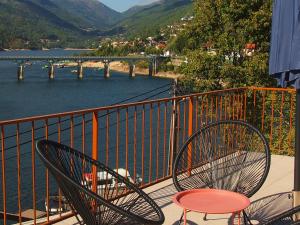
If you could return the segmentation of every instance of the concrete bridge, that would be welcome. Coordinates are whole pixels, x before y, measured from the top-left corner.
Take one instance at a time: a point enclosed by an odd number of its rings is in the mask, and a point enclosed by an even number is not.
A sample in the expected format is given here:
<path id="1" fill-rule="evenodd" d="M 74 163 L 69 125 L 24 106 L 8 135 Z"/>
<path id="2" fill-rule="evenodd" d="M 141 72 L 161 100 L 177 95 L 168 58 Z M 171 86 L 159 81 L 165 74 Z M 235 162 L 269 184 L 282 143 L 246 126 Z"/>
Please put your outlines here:
<path id="1" fill-rule="evenodd" d="M 104 65 L 104 77 L 109 79 L 110 75 L 110 63 L 116 61 L 123 61 L 128 63 L 129 67 L 129 77 L 135 77 L 135 66 L 138 61 L 147 61 L 149 65 L 149 76 L 156 75 L 157 71 L 158 60 L 165 57 L 157 56 L 142 56 L 124 57 L 102 56 L 44 56 L 0 56 L 0 61 L 14 61 L 18 63 L 18 70 L 17 74 L 18 80 L 23 80 L 24 78 L 25 64 L 34 61 L 38 61 L 47 62 L 49 71 L 48 72 L 49 79 L 54 79 L 55 75 L 55 66 L 60 62 L 73 62 L 77 63 L 77 75 L 78 79 L 83 79 L 84 75 L 83 63 L 91 61 L 94 62 L 102 62 Z"/>

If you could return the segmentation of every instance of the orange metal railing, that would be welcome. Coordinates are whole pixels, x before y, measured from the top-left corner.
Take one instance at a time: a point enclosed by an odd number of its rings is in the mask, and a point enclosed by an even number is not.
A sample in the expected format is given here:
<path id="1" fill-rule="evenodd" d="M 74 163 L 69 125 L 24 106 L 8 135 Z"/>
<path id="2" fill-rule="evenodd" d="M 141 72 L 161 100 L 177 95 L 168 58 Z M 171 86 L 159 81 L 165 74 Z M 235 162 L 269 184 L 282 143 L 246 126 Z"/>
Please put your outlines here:
<path id="1" fill-rule="evenodd" d="M 248 93 L 248 111 L 247 120 L 253 124 L 261 130 L 268 139 L 272 152 L 278 154 L 293 155 L 294 151 L 295 129 L 295 111 L 296 93 L 294 89 L 266 88 L 249 88 Z"/>
<path id="2" fill-rule="evenodd" d="M 49 207 L 50 197 L 54 193 L 59 196 L 58 208 L 62 208 L 63 202 L 61 193 L 53 179 L 35 155 L 35 142 L 39 139 L 46 138 L 63 143 L 81 151 L 117 170 L 124 168 L 126 173 L 130 173 L 134 181 L 138 181 L 138 175 L 141 179 L 140 187 L 145 187 L 155 184 L 172 176 L 172 163 L 178 150 L 191 134 L 202 126 L 213 121 L 226 119 L 245 120 L 260 128 L 268 138 L 272 150 L 277 153 L 292 154 L 294 146 L 294 125 L 295 91 L 287 89 L 281 89 L 249 87 L 216 91 L 204 93 L 120 105 L 42 116 L 0 122 L 1 160 L 1 177 L 0 216 L 5 224 L 9 224 L 11 219 L 20 223 L 32 219 L 33 224 L 40 222 L 40 217 L 45 224 L 49 224 L 62 220 L 72 215 L 57 212 L 55 217 L 52 217 L 53 212 L 45 209 L 45 202 Z M 30 218 L 23 213 L 27 210 L 32 211 Z M 96 191 L 97 180 L 93 180 L 93 187 Z"/>

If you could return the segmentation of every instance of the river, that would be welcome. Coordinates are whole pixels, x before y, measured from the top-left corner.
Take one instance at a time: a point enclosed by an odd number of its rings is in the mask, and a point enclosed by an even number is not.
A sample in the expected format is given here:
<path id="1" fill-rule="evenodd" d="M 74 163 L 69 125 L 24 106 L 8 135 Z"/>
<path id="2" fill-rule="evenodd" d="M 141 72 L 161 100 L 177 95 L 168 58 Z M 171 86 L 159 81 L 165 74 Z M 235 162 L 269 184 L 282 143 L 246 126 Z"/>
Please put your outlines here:
<path id="1" fill-rule="evenodd" d="M 16 62 L 0 61 L 0 121 L 63 112 L 103 106 L 114 104 L 130 98 L 130 102 L 146 99 L 153 99 L 171 96 L 168 89 L 172 83 L 172 80 L 168 79 L 138 75 L 134 78 L 129 78 L 128 74 L 120 73 L 111 71 L 111 77 L 105 80 L 102 70 L 84 69 L 84 80 L 78 80 L 76 75 L 71 73 L 72 68 L 55 68 L 55 80 L 48 80 L 48 69 L 41 69 L 47 62 L 35 62 L 31 65 L 25 67 L 25 79 L 19 82 L 17 78 L 17 68 L 18 66 Z M 22 154 L 21 158 L 22 178 L 22 210 L 33 207 L 31 192 L 32 188 L 31 179 L 26 179 L 31 177 L 31 144 L 27 140 L 31 139 L 30 133 L 22 135 Z M 5 150 L 6 157 L 7 197 L 8 202 L 7 207 L 8 212 L 17 212 L 18 208 L 16 161 L 16 152 L 14 148 Z M 80 53 L 79 51 L 51 50 L 49 51 L 18 51 L 0 52 L 0 56 L 8 55 L 11 56 L 65 56 Z M 36 178 L 39 184 L 36 191 L 37 197 L 37 205 L 39 210 L 44 210 L 44 192 L 45 182 L 43 169 L 43 165 L 36 158 L 36 167 L 37 171 Z M 2 184 L 0 187 L 0 211 L 3 211 Z M 99 148 L 99 154 L 103 154 L 104 145 L 105 141 L 100 141 Z M 115 155 L 113 151 L 110 155 L 111 165 L 114 166 Z M 141 157 L 139 153 L 137 156 L 137 168 L 141 167 Z M 15 139 L 6 142 L 8 147 L 15 144 Z M 164 87 L 160 89 L 142 96 L 142 94 L 160 87 Z M 120 149 L 120 158 L 124 158 L 124 149 Z M 111 130 L 111 140 L 115 139 L 114 138 L 113 127 Z M 16 134 L 13 128 L 11 131 L 12 138 Z M 91 140 L 90 134 L 87 134 L 86 140 Z M 145 145 L 149 146 L 149 141 L 145 139 Z M 120 160 L 120 166 L 124 166 L 124 161 Z M 140 128 L 138 128 L 137 135 L 141 133 Z M 132 161 L 128 164 L 132 169 Z M 140 143 L 137 150 L 140 153 Z M 133 149 L 132 143 L 128 146 Z M 164 93 L 156 95 L 159 91 Z M 30 126 L 25 129 L 30 131 Z M 149 171 L 145 168 L 145 174 Z M 147 152 L 145 158 L 149 157 Z M 132 98 L 136 96 L 140 96 L 137 98 Z M 147 134 L 147 125 L 145 128 Z M 140 120 L 141 115 L 138 115 Z"/>
<path id="2" fill-rule="evenodd" d="M 170 79 L 166 79 L 144 76 L 138 76 L 131 78 L 126 74 L 111 71 L 111 77 L 108 79 L 103 78 L 103 70 L 84 69 L 84 80 L 78 80 L 76 75 L 71 73 L 72 68 L 59 68 L 55 69 L 55 80 L 48 80 L 48 69 L 41 69 L 46 62 L 34 62 L 33 65 L 25 67 L 25 78 L 22 82 L 17 80 L 17 62 L 0 62 L 0 121 L 4 120 L 20 118 L 31 116 L 69 111 L 109 105 L 154 89 L 172 82 Z M 83 51 L 69 51 L 57 49 L 59 50 L 41 51 L 18 51 L 0 52 L 0 56 L 64 56 L 76 54 Z M 166 97 L 170 94 L 167 92 L 154 97 L 157 98 Z M 138 99 L 132 99 L 135 101 L 145 98 L 145 95 Z"/>

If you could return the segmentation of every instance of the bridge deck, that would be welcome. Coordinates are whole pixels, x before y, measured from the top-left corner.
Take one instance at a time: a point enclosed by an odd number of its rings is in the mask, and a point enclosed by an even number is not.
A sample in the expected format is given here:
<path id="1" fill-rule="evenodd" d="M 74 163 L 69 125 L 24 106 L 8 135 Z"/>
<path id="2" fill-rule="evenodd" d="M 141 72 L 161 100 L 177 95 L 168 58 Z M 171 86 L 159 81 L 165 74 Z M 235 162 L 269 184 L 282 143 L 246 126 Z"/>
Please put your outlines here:
<path id="1" fill-rule="evenodd" d="M 0 56 L 0 61 L 43 61 L 48 60 L 61 61 L 65 60 L 74 61 L 106 61 L 104 60 L 111 61 L 129 61 L 148 60 L 153 60 L 157 58 L 161 58 L 162 57 L 150 56 L 128 56 L 124 57 L 104 56 Z"/>

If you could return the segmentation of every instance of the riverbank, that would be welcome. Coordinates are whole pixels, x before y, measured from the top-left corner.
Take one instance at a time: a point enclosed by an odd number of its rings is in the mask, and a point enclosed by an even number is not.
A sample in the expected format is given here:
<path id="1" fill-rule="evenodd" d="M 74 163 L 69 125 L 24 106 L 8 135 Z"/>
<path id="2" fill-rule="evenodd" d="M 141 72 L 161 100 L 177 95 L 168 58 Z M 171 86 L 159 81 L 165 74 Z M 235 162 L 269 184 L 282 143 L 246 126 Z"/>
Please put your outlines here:
<path id="1" fill-rule="evenodd" d="M 121 62 L 114 61 L 109 64 L 110 66 L 110 70 L 123 73 L 128 73 L 129 70 L 128 65 L 126 65 Z M 154 76 L 159 77 L 173 79 L 177 79 L 183 76 L 184 75 L 174 73 L 172 72 L 159 72 Z M 85 68 L 97 68 L 102 69 L 104 68 L 104 64 L 101 62 L 85 62 L 81 65 Z M 141 68 L 137 67 L 135 69 L 135 73 L 141 75 L 149 75 L 149 70 L 145 68 Z M 69 63 L 65 63 L 64 66 L 67 67 L 75 67 L 79 64 L 71 62 Z"/>
<path id="2" fill-rule="evenodd" d="M 98 49 L 85 48 L 87 49 L 79 48 L 64 48 L 64 50 L 69 51 L 94 51 Z"/>

